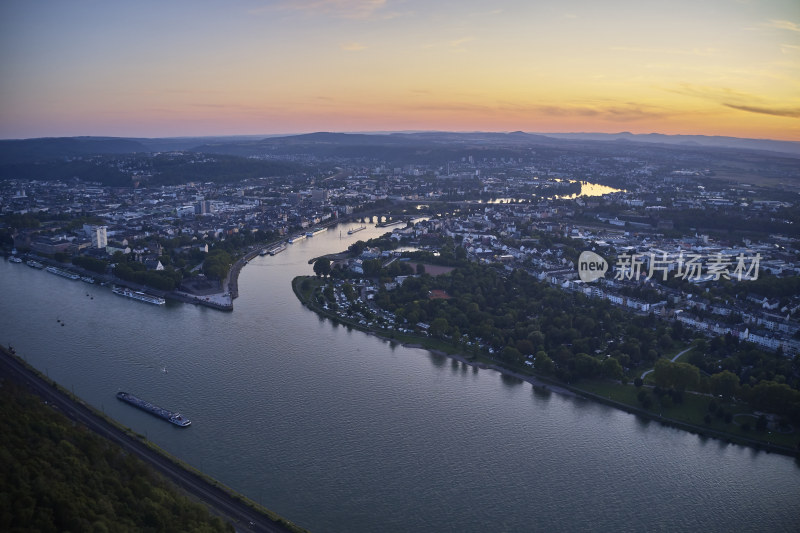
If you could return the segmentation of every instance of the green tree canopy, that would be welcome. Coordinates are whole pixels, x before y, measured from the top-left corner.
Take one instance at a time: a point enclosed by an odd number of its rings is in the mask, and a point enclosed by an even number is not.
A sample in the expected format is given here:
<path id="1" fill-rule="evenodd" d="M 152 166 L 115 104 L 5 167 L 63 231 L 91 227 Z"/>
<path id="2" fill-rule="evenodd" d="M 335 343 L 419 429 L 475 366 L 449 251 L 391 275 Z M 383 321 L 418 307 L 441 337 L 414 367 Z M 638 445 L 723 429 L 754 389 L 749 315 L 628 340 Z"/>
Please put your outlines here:
<path id="1" fill-rule="evenodd" d="M 203 271 L 209 278 L 221 279 L 225 278 L 233 262 L 229 253 L 221 249 L 214 249 L 208 253 L 203 264 Z"/>
<path id="2" fill-rule="evenodd" d="M 602 373 L 607 377 L 614 379 L 620 379 L 623 375 L 623 369 L 619 362 L 615 358 L 608 357 L 601 365 L 602 369 Z"/>
<path id="3" fill-rule="evenodd" d="M 739 392 L 740 381 L 737 375 L 727 370 L 723 370 L 722 372 L 712 375 L 710 379 L 711 389 L 714 394 L 720 395 L 726 399 L 731 399 Z"/>
<path id="4" fill-rule="evenodd" d="M 700 373 L 698 368 L 687 363 L 678 363 L 672 362 L 666 359 L 660 359 L 655 363 L 654 374 L 654 378 L 658 386 L 664 388 L 674 388 L 680 390 L 696 388 L 700 381 Z"/>
<path id="5" fill-rule="evenodd" d="M 331 262 L 329 258 L 325 257 L 320 257 L 314 262 L 313 269 L 314 272 L 317 277 L 324 277 L 330 275 L 331 271 Z"/>

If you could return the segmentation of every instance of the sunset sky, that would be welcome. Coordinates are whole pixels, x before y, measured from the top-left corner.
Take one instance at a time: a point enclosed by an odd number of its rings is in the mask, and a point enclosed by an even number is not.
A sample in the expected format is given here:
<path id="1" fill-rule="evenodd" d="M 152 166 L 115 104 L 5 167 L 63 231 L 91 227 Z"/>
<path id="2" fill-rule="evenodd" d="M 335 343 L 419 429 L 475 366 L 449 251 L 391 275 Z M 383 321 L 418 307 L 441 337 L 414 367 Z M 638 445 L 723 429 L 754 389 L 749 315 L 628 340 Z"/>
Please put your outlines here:
<path id="1" fill-rule="evenodd" d="M 448 130 L 458 131 L 611 132 L 723 135 L 800 141 L 800 0 L 679 0 L 443 1 L 391 0 L 207 1 L 3 0 L 0 4 L 0 138 L 88 135 L 135 136 L 143 137 L 350 131 Z"/>

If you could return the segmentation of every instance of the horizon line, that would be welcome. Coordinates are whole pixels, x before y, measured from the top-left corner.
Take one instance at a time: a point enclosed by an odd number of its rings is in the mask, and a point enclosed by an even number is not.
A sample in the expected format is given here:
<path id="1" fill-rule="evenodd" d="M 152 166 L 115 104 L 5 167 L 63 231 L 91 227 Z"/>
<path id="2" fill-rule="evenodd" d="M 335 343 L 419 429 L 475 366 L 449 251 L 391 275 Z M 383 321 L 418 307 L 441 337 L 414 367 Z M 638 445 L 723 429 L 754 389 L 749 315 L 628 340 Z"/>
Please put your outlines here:
<path id="1" fill-rule="evenodd" d="M 91 135 L 50 135 L 35 137 L 0 137 L 0 141 L 22 141 L 52 139 L 142 139 L 150 140 L 163 139 L 194 139 L 240 137 L 250 137 L 265 138 L 286 137 L 326 133 L 350 135 L 383 135 L 429 133 L 483 134 L 507 134 L 520 133 L 531 135 L 547 136 L 552 135 L 593 135 L 616 136 L 622 135 L 643 137 L 656 135 L 667 137 L 695 137 L 777 142 L 800 144 L 798 140 L 781 139 L 761 137 L 739 137 L 727 135 L 713 135 L 689 133 L 678 133 L 674 134 L 654 132 L 642 133 L 635 133 L 628 131 L 610 132 L 592 131 L 568 131 L 546 132 L 515 130 L 511 131 L 469 130 L 411 129 L 407 130 L 319 130 L 289 133 L 222 134 L 178 135 L 159 136 Z"/>

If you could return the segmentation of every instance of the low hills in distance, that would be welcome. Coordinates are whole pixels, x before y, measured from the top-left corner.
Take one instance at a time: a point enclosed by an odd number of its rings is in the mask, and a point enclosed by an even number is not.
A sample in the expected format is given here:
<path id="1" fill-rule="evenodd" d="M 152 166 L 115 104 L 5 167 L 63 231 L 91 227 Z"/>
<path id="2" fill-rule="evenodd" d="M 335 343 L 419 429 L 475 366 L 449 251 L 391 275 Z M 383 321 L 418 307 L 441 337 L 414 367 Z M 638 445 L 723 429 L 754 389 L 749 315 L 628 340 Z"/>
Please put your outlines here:
<path id="1" fill-rule="evenodd" d="M 598 133 L 554 133 L 542 134 L 552 138 L 573 140 L 608 141 L 626 141 L 640 143 L 647 143 L 684 146 L 757 150 L 767 151 L 790 154 L 800 156 L 800 142 L 763 139 L 740 138 L 724 136 L 687 135 L 668 135 L 656 133 L 644 134 L 634 134 L 626 132 L 616 134 Z"/>
<path id="2" fill-rule="evenodd" d="M 0 163 L 4 164 L 78 157 L 89 155 L 147 153 L 171 151 L 190 151 L 208 153 L 228 153 L 234 155 L 248 155 L 264 149 L 276 150 L 290 148 L 323 149 L 323 147 L 411 147 L 429 144 L 435 145 L 510 146 L 569 146 L 569 142 L 598 143 L 620 142 L 658 144 L 674 147 L 697 148 L 722 148 L 755 150 L 800 156 L 800 142 L 701 135 L 634 134 L 627 132 L 615 133 L 545 133 L 539 134 L 520 132 L 503 133 L 493 132 L 452 132 L 425 131 L 421 132 L 371 133 L 343 133 L 321 132 L 293 135 L 259 135 L 204 137 L 138 138 L 106 137 L 67 137 L 0 140 Z"/>
<path id="3" fill-rule="evenodd" d="M 67 180 L 75 178 L 111 186 L 166 185 L 197 181 L 231 182 L 258 177 L 290 177 L 320 171 L 320 165 L 330 167 L 351 164 L 370 166 L 377 162 L 392 167 L 420 165 L 437 170 L 472 155 L 477 160 L 515 160 L 528 166 L 569 157 L 579 166 L 569 166 L 577 175 L 609 174 L 614 158 L 663 163 L 659 167 L 666 172 L 687 169 L 708 174 L 708 170 L 720 179 L 770 186 L 777 189 L 794 188 L 800 184 L 800 142 L 694 135 L 574 133 L 476 132 L 413 131 L 352 133 L 320 132 L 295 135 L 262 135 L 156 138 L 83 137 L 0 140 L 0 180 Z"/>

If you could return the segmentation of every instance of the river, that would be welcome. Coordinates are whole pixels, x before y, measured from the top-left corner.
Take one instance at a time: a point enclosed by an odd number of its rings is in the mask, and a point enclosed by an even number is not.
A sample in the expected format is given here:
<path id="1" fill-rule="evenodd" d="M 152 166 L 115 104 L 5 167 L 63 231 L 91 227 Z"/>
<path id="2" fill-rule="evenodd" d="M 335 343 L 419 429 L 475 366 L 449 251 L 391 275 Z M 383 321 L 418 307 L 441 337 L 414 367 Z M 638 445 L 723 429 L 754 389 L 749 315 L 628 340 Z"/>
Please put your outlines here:
<path id="1" fill-rule="evenodd" d="M 348 237 L 349 223 L 294 244 L 281 254 L 254 258 L 240 273 L 238 298 L 231 313 L 185 304 L 154 306 L 115 295 L 107 288 L 72 281 L 19 264 L 0 261 L 0 342 L 13 345 L 27 361 L 90 403 L 199 469 L 311 531 L 454 531 L 613 530 L 790 531 L 800 523 L 800 468 L 793 459 L 707 439 L 580 399 L 544 393 L 492 371 L 475 369 L 426 351 L 397 346 L 320 318 L 297 302 L 289 283 L 295 275 L 312 273 L 308 258 L 342 250 L 356 240 L 373 237 L 387 231 L 371 227 Z M 191 428 L 179 429 L 114 399 L 120 389 L 172 410 L 179 410 L 193 421 Z"/>

